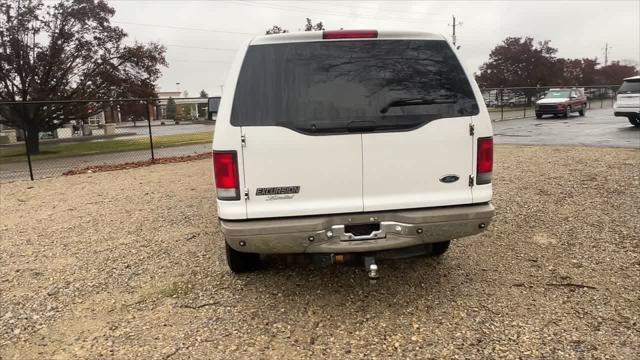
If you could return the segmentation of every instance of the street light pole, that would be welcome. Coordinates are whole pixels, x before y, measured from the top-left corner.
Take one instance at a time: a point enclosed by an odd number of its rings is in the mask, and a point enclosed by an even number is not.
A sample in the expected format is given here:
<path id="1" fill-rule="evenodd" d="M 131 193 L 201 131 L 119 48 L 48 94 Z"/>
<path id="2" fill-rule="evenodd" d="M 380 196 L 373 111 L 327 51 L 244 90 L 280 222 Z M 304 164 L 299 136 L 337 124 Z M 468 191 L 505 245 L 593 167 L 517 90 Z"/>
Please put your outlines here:
<path id="1" fill-rule="evenodd" d="M 462 25 L 462 22 L 457 22 L 456 19 L 455 15 L 452 15 L 452 24 L 448 25 L 451 26 L 452 26 L 452 42 L 454 49 L 458 50 L 461 47 L 457 45 L 456 29 L 456 26 L 458 26 Z"/>

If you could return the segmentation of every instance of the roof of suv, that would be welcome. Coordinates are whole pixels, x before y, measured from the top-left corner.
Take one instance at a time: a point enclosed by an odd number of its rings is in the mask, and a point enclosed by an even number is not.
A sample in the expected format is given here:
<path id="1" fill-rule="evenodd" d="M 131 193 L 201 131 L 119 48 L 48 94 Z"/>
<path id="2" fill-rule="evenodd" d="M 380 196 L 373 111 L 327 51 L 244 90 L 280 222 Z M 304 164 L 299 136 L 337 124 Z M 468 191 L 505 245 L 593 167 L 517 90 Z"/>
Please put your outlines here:
<path id="1" fill-rule="evenodd" d="M 640 75 L 636 75 L 638 76 L 634 76 L 623 79 L 623 81 L 636 81 L 640 80 Z"/>
<path id="2" fill-rule="evenodd" d="M 306 31 L 304 32 L 297 32 L 259 36 L 254 38 L 249 45 L 273 44 L 278 43 L 301 42 L 306 42 L 323 41 L 323 31 Z M 403 40 L 409 40 L 413 39 L 420 40 L 445 40 L 445 37 L 439 34 L 417 31 L 378 30 L 377 38 L 361 38 L 339 39 L 329 39 L 329 41 L 344 40 L 356 40 L 360 39 L 367 40 L 388 40 L 392 39 Z"/>

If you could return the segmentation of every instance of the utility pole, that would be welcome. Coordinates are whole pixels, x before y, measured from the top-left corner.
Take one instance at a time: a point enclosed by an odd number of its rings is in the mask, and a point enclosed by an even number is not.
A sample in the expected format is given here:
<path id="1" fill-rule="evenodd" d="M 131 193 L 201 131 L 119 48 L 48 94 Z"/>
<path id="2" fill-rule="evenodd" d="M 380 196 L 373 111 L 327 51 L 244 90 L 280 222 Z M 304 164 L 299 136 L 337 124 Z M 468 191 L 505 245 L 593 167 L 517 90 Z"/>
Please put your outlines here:
<path id="1" fill-rule="evenodd" d="M 462 22 L 456 22 L 456 18 L 455 15 L 452 15 L 452 24 L 449 24 L 449 26 L 452 26 L 452 43 L 454 47 L 454 48 L 459 49 L 460 47 L 461 46 L 457 46 L 456 29 L 456 26 L 458 26 L 462 25 Z"/>

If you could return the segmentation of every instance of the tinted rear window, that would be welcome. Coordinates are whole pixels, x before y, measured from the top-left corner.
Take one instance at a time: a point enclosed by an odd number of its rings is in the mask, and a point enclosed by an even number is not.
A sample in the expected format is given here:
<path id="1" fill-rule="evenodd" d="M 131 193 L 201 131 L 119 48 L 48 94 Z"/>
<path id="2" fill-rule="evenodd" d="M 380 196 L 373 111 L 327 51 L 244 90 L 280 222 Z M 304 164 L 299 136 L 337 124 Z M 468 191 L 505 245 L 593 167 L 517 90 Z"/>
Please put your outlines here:
<path id="1" fill-rule="evenodd" d="M 620 93 L 640 93 L 640 79 L 638 80 L 624 81 L 622 85 L 618 91 Z"/>
<path id="2" fill-rule="evenodd" d="M 466 116 L 478 114 L 478 108 L 472 89 L 460 64 L 445 41 L 433 40 L 378 40 L 374 41 L 331 41 L 249 46 L 239 77 L 232 108 L 231 123 L 236 126 L 281 126 L 307 133 L 342 133 L 353 129 L 352 125 L 360 123 L 374 126 L 377 131 L 412 128 L 439 118 Z"/>

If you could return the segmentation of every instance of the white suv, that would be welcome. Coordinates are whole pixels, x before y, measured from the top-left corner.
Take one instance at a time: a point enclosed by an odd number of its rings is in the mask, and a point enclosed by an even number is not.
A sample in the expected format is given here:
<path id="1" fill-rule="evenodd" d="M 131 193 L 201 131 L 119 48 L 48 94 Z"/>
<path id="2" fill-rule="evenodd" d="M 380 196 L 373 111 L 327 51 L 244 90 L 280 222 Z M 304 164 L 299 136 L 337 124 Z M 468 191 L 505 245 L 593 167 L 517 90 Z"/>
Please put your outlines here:
<path id="1" fill-rule="evenodd" d="M 617 116 L 627 117 L 630 123 L 636 127 L 640 127 L 640 76 L 633 76 L 625 79 L 618 91 L 616 97 L 616 102 L 614 105 L 614 115 Z"/>
<path id="2" fill-rule="evenodd" d="M 260 254 L 307 253 L 325 263 L 362 258 L 371 278 L 377 277 L 376 258 L 405 256 L 428 253 L 439 255 L 447 250 L 450 240 L 482 232 L 493 218 L 492 191 L 493 142 L 491 122 L 477 84 L 463 69 L 455 53 L 444 37 L 428 33 L 363 30 L 292 33 L 257 37 L 244 46 L 231 70 L 220 105 L 213 143 L 213 158 L 220 224 L 226 239 L 227 260 L 232 272 L 255 271 L 260 265 Z"/>

